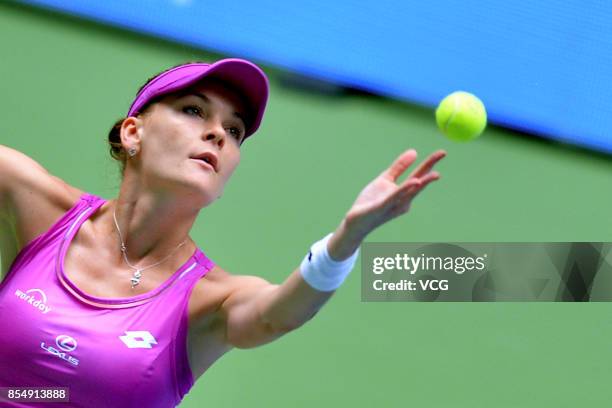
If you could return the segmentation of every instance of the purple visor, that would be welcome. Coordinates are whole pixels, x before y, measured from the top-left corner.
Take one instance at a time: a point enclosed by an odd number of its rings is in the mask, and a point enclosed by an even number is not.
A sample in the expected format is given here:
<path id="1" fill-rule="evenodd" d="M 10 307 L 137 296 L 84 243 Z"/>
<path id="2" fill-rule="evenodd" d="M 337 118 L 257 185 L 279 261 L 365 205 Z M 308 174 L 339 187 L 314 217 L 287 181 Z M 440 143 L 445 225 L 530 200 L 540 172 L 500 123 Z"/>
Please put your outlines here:
<path id="1" fill-rule="evenodd" d="M 162 73 L 149 82 L 137 95 L 128 112 L 127 117 L 134 116 L 150 101 L 157 97 L 184 89 L 196 83 L 204 78 L 216 78 L 227 83 L 244 97 L 248 109 L 245 138 L 255 133 L 261 123 L 268 97 L 268 80 L 264 72 L 256 65 L 246 60 L 233 58 L 220 60 L 212 64 L 200 63 L 190 63 L 179 66 Z"/>

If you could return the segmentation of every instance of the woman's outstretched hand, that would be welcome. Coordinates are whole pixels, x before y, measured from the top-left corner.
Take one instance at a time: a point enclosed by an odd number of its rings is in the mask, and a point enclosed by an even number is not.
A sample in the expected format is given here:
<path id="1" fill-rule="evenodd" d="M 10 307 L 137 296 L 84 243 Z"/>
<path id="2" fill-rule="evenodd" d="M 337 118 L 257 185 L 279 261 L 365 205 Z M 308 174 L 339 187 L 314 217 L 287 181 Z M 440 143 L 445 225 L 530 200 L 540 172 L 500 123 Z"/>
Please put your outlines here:
<path id="1" fill-rule="evenodd" d="M 433 170 L 434 165 L 446 155 L 446 151 L 440 150 L 432 154 L 425 160 L 400 184 L 396 183 L 400 176 L 416 161 L 417 153 L 413 148 L 404 152 L 385 170 L 362 190 L 345 217 L 345 226 L 354 234 L 364 237 L 373 230 L 383 224 L 407 212 L 410 208 L 413 199 L 430 183 L 440 178 L 439 173 Z"/>
<path id="2" fill-rule="evenodd" d="M 414 198 L 430 183 L 440 178 L 439 172 L 433 171 L 434 165 L 446 155 L 446 151 L 440 150 L 432 154 L 424 161 L 400 184 L 396 182 L 404 172 L 416 161 L 417 153 L 413 148 L 404 152 L 383 172 L 363 189 L 328 242 L 328 251 L 332 259 L 339 261 L 346 259 L 354 252 L 369 233 L 381 225 L 407 212 Z"/>
<path id="3" fill-rule="evenodd" d="M 446 155 L 445 151 L 439 150 L 431 155 L 424 161 L 399 185 L 396 180 L 416 161 L 417 153 L 413 148 L 401 154 L 391 165 L 363 189 L 346 215 L 346 224 L 353 232 L 362 233 L 364 237 L 376 228 L 398 216 L 406 213 L 410 208 L 412 201 L 428 184 L 440 178 L 440 174 L 433 170 L 434 165 Z"/>

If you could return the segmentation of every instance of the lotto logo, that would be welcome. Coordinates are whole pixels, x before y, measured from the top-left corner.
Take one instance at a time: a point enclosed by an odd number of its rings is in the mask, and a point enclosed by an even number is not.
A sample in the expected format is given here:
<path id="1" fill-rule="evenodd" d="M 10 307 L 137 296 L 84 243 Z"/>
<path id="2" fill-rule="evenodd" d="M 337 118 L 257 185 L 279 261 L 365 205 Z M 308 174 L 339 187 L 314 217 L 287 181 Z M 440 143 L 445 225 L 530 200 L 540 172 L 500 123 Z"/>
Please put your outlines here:
<path id="1" fill-rule="evenodd" d="M 156 339 L 152 336 L 150 332 L 146 331 L 126 331 L 124 336 L 118 336 L 124 344 L 129 348 L 152 348 L 152 344 L 157 344 Z"/>

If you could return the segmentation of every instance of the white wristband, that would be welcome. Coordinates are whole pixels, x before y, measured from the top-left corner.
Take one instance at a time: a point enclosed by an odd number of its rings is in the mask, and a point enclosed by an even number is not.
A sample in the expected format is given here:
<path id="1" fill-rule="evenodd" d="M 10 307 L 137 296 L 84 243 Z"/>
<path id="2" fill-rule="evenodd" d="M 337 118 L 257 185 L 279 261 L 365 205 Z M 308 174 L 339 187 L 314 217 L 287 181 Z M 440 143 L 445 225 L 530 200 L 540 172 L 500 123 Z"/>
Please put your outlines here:
<path id="1" fill-rule="evenodd" d="M 344 281 L 353 268 L 357 257 L 359 253 L 359 247 L 348 259 L 341 261 L 336 261 L 331 258 L 327 250 L 327 244 L 333 233 L 330 233 L 325 237 L 312 245 L 310 251 L 303 260 L 300 266 L 300 271 L 303 278 L 310 286 L 319 291 L 332 291 L 338 288 Z"/>

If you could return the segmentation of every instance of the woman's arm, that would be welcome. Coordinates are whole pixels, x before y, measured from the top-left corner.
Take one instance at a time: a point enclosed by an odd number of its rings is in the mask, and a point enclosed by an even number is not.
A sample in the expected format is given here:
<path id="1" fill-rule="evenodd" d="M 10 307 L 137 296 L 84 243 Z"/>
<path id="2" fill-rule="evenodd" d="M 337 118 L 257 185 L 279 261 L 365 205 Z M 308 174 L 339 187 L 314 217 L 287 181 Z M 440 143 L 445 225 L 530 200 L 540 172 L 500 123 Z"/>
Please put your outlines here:
<path id="1" fill-rule="evenodd" d="M 2 260 L 0 271 L 0 281 L 3 279 L 19 251 L 29 242 L 44 232 L 77 201 L 82 192 L 52 175 L 38 163 L 27 155 L 4 145 L 0 145 L 0 252 Z"/>
<path id="2" fill-rule="evenodd" d="M 312 318 L 335 292 L 331 291 L 319 291 L 310 286 L 297 267 L 281 285 L 274 285 L 260 278 L 252 277 L 237 277 L 230 295 L 226 298 L 221 307 L 226 322 L 226 341 L 234 347 L 245 348 L 254 347 L 271 341 L 299 327 Z M 379 226 L 407 212 L 414 197 L 430 183 L 439 178 L 438 172 L 432 171 L 434 164 L 445 156 L 445 152 L 439 151 L 433 154 L 427 159 L 400 185 L 396 184 L 397 180 L 416 159 L 416 151 L 408 150 L 398 157 L 395 162 L 362 190 L 355 202 L 329 240 L 327 246 L 328 255 L 335 261 L 343 261 L 351 256 L 370 232 Z"/>
<path id="3" fill-rule="evenodd" d="M 0 145 L 0 258 L 1 262 L 0 267 L 0 282 L 3 281 L 11 264 L 17 255 L 17 240 L 11 220 L 9 208 L 9 196 L 14 183 L 17 179 L 15 172 L 15 163 L 18 162 L 21 153 L 4 145 Z"/>
<path id="4" fill-rule="evenodd" d="M 15 156 L 19 153 L 15 150 L 0 144 L 0 220 L 6 220 L 8 217 L 8 205 L 7 198 L 9 187 L 9 183 L 13 177 L 11 173 L 11 162 Z"/>

